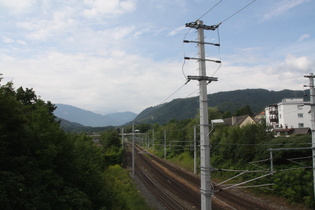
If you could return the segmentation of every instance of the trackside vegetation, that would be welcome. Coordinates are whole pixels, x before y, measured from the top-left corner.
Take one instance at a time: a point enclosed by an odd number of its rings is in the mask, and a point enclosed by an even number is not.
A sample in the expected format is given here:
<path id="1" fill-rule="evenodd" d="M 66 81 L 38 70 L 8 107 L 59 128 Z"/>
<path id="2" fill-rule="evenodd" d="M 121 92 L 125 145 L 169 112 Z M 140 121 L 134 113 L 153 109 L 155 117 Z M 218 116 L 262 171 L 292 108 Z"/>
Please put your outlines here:
<path id="1" fill-rule="evenodd" d="M 313 186 L 312 163 L 311 158 L 312 154 L 310 149 L 300 150 L 287 150 L 273 151 L 273 172 L 271 175 L 270 154 L 269 148 L 286 148 L 311 147 L 311 135 L 297 135 L 289 137 L 274 137 L 272 133 L 267 132 L 264 123 L 242 126 L 244 127 L 217 125 L 210 134 L 212 177 L 221 182 L 237 175 L 246 170 L 251 171 L 239 176 L 226 183 L 230 185 L 239 183 L 253 179 L 265 175 L 265 177 L 249 182 L 246 186 L 266 185 L 261 187 L 250 188 L 255 192 L 284 197 L 291 203 L 302 204 L 310 208 L 315 208 Z M 199 139 L 199 132 L 198 128 L 199 120 L 199 115 L 194 118 L 186 120 L 172 120 L 165 124 L 161 125 L 156 124 L 148 126 L 139 124 L 135 126 L 140 132 L 146 134 L 137 136 L 137 143 L 146 148 L 162 158 L 164 158 L 166 147 L 166 159 L 187 169 L 193 171 L 193 152 L 194 127 L 195 125 L 197 130 L 196 135 L 197 142 Z M 209 120 L 216 119 L 238 115 L 252 114 L 250 108 L 246 106 L 232 113 L 222 113 L 216 108 L 209 108 Z M 199 155 L 200 153 L 198 145 L 197 150 L 197 165 L 199 165 Z M 222 184 L 221 188 L 225 188 Z"/>
<path id="2" fill-rule="evenodd" d="M 120 143 L 118 133 L 115 129 L 102 134 L 101 144 L 96 145 L 89 136 L 82 134 L 72 134 L 64 132 L 60 127 L 53 113 L 56 107 L 51 102 L 43 100 L 37 97 L 33 89 L 14 88 L 13 83 L 8 83 L 0 86 L 0 209 L 10 210 L 15 209 L 97 209 L 145 209 L 144 201 L 140 197 L 127 172 L 120 167 L 123 152 Z"/>

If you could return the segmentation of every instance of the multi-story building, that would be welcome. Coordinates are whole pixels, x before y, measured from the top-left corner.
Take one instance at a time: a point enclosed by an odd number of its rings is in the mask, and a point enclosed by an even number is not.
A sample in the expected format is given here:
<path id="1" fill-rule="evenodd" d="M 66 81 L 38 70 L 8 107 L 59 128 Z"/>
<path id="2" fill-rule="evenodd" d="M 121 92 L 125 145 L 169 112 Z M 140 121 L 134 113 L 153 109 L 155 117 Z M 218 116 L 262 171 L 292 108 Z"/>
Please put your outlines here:
<path id="1" fill-rule="evenodd" d="M 286 129 L 293 128 L 298 128 L 311 127 L 311 120 L 310 105 L 307 105 L 306 101 L 305 103 L 302 98 L 286 98 L 276 105 L 271 105 L 265 109 L 266 117 L 266 121 L 267 125 L 271 126 L 276 129 L 277 128 L 282 128 Z"/>
<path id="2" fill-rule="evenodd" d="M 278 106 L 276 105 L 269 105 L 269 106 L 265 108 L 265 114 L 266 124 L 269 126 L 274 127 L 278 127 Z"/>

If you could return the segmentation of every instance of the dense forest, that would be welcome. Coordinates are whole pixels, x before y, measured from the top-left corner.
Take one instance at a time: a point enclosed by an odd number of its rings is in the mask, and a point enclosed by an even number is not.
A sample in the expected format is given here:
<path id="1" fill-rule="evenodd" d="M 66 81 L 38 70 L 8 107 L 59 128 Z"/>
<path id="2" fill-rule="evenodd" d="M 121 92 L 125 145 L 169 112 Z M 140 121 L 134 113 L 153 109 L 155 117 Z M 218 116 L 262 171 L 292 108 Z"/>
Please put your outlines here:
<path id="1" fill-rule="evenodd" d="M 132 183 L 127 171 L 120 166 L 123 153 L 119 139 L 118 131 L 114 129 L 103 134 L 99 145 L 94 144 L 90 136 L 66 133 L 62 130 L 53 113 L 56 107 L 50 102 L 46 102 L 38 98 L 33 90 L 21 87 L 15 90 L 11 82 L 0 86 L 0 205 L 0 209 L 116 209 L 129 209 L 137 206 L 141 209 L 145 209 L 145 204 L 142 198 L 137 192 L 136 188 Z M 122 183 L 130 183 L 127 185 L 120 186 Z"/>

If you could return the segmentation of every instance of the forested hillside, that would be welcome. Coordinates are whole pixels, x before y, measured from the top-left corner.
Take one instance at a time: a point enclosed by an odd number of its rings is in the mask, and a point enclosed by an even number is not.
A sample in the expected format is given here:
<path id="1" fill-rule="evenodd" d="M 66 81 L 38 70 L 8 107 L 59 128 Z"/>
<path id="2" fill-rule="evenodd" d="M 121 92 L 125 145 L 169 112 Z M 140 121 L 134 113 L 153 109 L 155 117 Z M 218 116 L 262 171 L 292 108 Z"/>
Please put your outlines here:
<path id="1" fill-rule="evenodd" d="M 226 112 L 228 111 L 232 113 L 236 110 L 242 107 L 250 106 L 254 113 L 258 113 L 264 110 L 265 107 L 269 105 L 278 103 L 284 98 L 304 98 L 306 93 L 302 91 L 287 90 L 277 91 L 271 91 L 263 89 L 246 89 L 244 90 L 239 90 L 223 92 L 220 92 L 208 95 L 208 103 L 209 107 L 216 107 L 222 112 Z M 167 122 L 172 119 L 180 120 L 193 118 L 198 112 L 199 108 L 199 97 L 191 97 L 193 98 L 179 99 L 175 99 L 168 103 L 161 104 L 154 107 L 150 107 L 141 112 L 135 119 L 136 122 L 149 123 L 157 123 L 162 124 Z M 305 99 L 308 100 L 309 96 Z"/>
<path id="2" fill-rule="evenodd" d="M 60 128 L 62 128 L 65 132 L 82 134 L 83 133 L 87 134 L 100 133 L 104 131 L 110 130 L 114 128 L 115 126 L 98 127 L 84 126 L 78 123 L 68 121 L 63 119 L 58 118 L 54 119 L 60 124 Z"/>

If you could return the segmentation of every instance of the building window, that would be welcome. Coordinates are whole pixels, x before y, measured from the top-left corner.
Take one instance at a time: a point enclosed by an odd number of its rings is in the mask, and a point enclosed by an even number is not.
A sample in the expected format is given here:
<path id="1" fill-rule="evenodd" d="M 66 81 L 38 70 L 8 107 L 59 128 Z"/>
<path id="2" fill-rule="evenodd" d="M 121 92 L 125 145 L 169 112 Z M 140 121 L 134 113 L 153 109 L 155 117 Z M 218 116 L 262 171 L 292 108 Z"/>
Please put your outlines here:
<path id="1" fill-rule="evenodd" d="M 298 113 L 298 118 L 303 118 L 303 113 Z"/>
<path id="2" fill-rule="evenodd" d="M 299 128 L 303 128 L 304 127 L 304 123 L 299 123 L 298 126 Z"/>
<path id="3" fill-rule="evenodd" d="M 299 110 L 303 110 L 303 105 L 297 105 L 297 109 Z"/>

